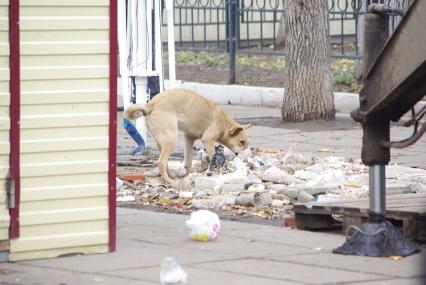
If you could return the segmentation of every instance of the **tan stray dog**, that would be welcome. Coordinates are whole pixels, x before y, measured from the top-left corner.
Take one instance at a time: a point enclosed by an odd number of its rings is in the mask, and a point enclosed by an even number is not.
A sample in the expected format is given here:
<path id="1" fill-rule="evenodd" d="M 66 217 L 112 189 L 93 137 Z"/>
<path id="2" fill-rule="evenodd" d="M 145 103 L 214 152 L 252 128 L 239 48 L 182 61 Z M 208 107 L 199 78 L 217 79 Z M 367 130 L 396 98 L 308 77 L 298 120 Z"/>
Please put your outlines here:
<path id="1" fill-rule="evenodd" d="M 177 140 L 179 130 L 183 131 L 185 139 L 184 155 L 186 174 L 188 174 L 192 166 L 192 159 L 193 145 L 196 139 L 201 139 L 211 161 L 215 151 L 214 143 L 218 142 L 229 148 L 232 152 L 237 153 L 248 148 L 248 135 L 246 130 L 250 125 L 241 125 L 236 122 L 213 102 L 189 90 L 183 89 L 173 89 L 161 93 L 157 95 L 148 104 L 134 104 L 125 109 L 124 115 L 126 119 L 134 120 L 142 116 L 146 116 L 146 125 L 157 144 L 159 151 L 158 165 L 161 176 L 165 182 L 171 183 L 167 170 L 168 159 Z"/>

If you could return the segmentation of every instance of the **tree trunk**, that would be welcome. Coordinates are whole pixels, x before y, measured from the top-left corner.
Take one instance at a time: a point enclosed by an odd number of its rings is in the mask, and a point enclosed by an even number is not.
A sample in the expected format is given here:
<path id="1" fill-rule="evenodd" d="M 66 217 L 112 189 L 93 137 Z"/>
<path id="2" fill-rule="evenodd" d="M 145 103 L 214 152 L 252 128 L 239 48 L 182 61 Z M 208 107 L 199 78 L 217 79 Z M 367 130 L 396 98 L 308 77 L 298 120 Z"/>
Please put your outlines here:
<path id="1" fill-rule="evenodd" d="M 284 94 L 282 110 L 282 119 L 285 121 L 303 121 L 315 119 L 333 119 L 335 115 L 334 100 L 334 96 L 332 90 L 332 80 L 329 53 L 328 20 L 328 0 L 286 0 L 285 5 L 285 49 L 287 53 L 286 61 L 284 71 Z"/>

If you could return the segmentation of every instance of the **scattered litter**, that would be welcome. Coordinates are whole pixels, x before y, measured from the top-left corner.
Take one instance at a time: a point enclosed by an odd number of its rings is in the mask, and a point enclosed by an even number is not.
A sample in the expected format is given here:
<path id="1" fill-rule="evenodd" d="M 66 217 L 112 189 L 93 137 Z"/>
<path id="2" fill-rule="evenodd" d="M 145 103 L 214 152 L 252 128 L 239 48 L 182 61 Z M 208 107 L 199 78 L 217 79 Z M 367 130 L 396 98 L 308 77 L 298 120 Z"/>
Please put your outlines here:
<path id="1" fill-rule="evenodd" d="M 123 181 L 117 177 L 116 178 L 116 190 L 119 191 L 123 185 Z"/>
<path id="2" fill-rule="evenodd" d="M 266 206 L 268 206 L 272 204 L 272 196 L 270 192 L 249 192 L 247 193 L 242 193 L 238 196 L 236 198 L 236 203 L 237 205 L 248 206 L 259 208 Z"/>
<path id="3" fill-rule="evenodd" d="M 160 277 L 160 282 L 163 284 L 187 283 L 187 274 L 177 262 L 174 258 L 170 257 L 166 257 L 162 260 L 161 264 Z"/>
<path id="4" fill-rule="evenodd" d="M 253 192 L 264 191 L 265 189 L 265 185 L 256 183 L 251 183 L 253 184 L 248 185 L 247 190 L 249 192 Z"/>
<path id="5" fill-rule="evenodd" d="M 118 196 L 116 199 L 117 202 L 131 202 L 135 201 L 135 197 L 131 195 L 127 195 L 123 196 Z"/>
<path id="6" fill-rule="evenodd" d="M 127 174 L 122 174 L 120 175 L 120 179 L 128 181 L 143 181 L 145 180 L 145 176 L 142 174 L 126 173 Z"/>
<path id="7" fill-rule="evenodd" d="M 340 195 L 332 194 L 329 194 L 325 195 L 318 195 L 314 196 L 314 200 L 313 198 L 314 204 L 320 204 L 324 203 L 333 202 L 338 200 L 342 200 L 344 198 Z"/>
<path id="8" fill-rule="evenodd" d="M 238 179 L 231 179 L 224 181 L 222 185 L 220 186 L 219 190 L 226 193 L 233 192 L 239 192 L 243 191 L 248 183 L 250 182 L 248 178 L 246 177 Z"/>
<path id="9" fill-rule="evenodd" d="M 279 208 L 283 207 L 283 206 L 285 202 L 283 200 L 273 199 L 271 203 L 271 206 L 275 208 Z"/>
<path id="10" fill-rule="evenodd" d="M 213 197 L 201 199 L 193 199 L 192 202 L 192 207 L 198 209 L 211 209 L 220 208 L 225 205 L 232 205 L 236 204 L 236 197 L 226 196 L 215 196 L 217 197 Z"/>
<path id="11" fill-rule="evenodd" d="M 187 199 L 192 198 L 194 193 L 192 192 L 187 191 L 183 191 L 179 193 L 179 198 L 182 198 Z"/>
<path id="12" fill-rule="evenodd" d="M 190 174 L 185 176 L 186 172 L 182 161 L 169 161 L 169 170 L 174 178 L 171 185 L 164 185 L 154 164 L 148 162 L 148 167 L 139 173 L 129 168 L 126 172 L 140 174 L 139 178 L 118 176 L 117 181 L 117 201 L 135 203 L 140 205 L 161 207 L 178 212 L 190 213 L 200 209 L 213 209 L 221 215 L 231 217 L 239 216 L 241 217 L 256 216 L 269 219 L 281 219 L 292 212 L 293 204 L 305 204 L 309 206 L 340 200 L 368 198 L 368 167 L 362 164 L 360 160 L 333 156 L 321 157 L 313 157 L 296 152 L 294 145 L 286 151 L 275 149 L 250 149 L 237 156 L 226 148 L 222 151 L 225 158 L 223 165 L 215 170 L 210 176 L 206 172 L 210 164 L 207 154 L 204 150 L 198 150 L 198 160 L 194 161 Z M 386 175 L 387 195 L 399 194 L 426 192 L 426 171 L 392 164 L 387 167 Z M 288 225 L 293 221 L 288 217 Z M 330 149 L 322 148 L 329 153 Z"/>
<path id="13" fill-rule="evenodd" d="M 220 228 L 220 221 L 218 215 L 210 211 L 206 210 L 199 210 L 194 212 L 190 214 L 190 219 L 186 221 L 186 225 L 191 229 L 190 235 L 193 240 L 200 241 L 207 241 L 216 239 L 218 235 Z"/>
<path id="14" fill-rule="evenodd" d="M 272 166 L 264 171 L 262 175 L 261 174 L 261 179 L 264 181 L 272 182 L 276 183 L 287 184 L 287 185 L 292 183 L 293 181 L 294 183 L 294 178 L 287 173 L 280 169 L 274 166 Z"/>
<path id="15" fill-rule="evenodd" d="M 294 214 L 284 214 L 283 217 L 283 224 L 285 227 L 289 227 L 294 228 L 296 225 L 296 223 Z"/>
<path id="16" fill-rule="evenodd" d="M 269 218 L 272 217 L 273 213 L 274 212 L 270 209 L 265 208 L 261 209 L 253 210 L 252 215 L 255 216 L 261 217 L 267 219 L 265 218 Z"/>
<path id="17" fill-rule="evenodd" d="M 301 203 L 308 203 L 314 201 L 314 197 L 310 194 L 307 192 L 303 190 L 299 190 L 298 196 L 297 197 L 297 201 Z"/>

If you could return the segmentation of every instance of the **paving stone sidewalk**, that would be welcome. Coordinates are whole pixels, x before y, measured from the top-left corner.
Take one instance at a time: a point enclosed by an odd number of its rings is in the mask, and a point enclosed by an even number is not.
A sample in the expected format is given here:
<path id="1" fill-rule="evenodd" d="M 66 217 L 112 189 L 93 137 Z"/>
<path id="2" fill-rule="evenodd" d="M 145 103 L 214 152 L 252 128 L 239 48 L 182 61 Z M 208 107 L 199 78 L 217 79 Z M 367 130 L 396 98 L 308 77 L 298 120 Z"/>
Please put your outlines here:
<path id="1" fill-rule="evenodd" d="M 362 139 L 362 130 L 361 125 L 353 121 L 348 114 L 338 114 L 334 121 L 312 121 L 301 123 L 283 123 L 280 119 L 280 109 L 229 105 L 222 105 L 223 110 L 233 116 L 237 121 L 245 123 L 249 122 L 254 125 L 249 129 L 250 147 L 269 148 L 275 148 L 287 150 L 293 145 L 293 150 L 308 155 L 321 157 L 333 155 L 356 159 L 360 158 Z M 404 149 L 391 149 L 391 163 L 397 163 L 405 166 L 416 167 L 426 169 L 426 137 L 422 137 L 416 144 Z M 118 112 L 119 139 L 118 160 L 128 160 L 130 151 L 134 143 L 122 127 L 122 112 Z M 400 140 L 411 136 L 412 129 L 394 125 L 391 130 L 391 139 Z M 183 138 L 181 133 L 172 156 L 183 157 Z M 150 137 L 147 146 L 156 153 L 156 145 Z M 197 146 L 202 146 L 198 141 Z"/>
<path id="2" fill-rule="evenodd" d="M 196 242 L 189 239 L 189 230 L 184 226 L 188 216 L 129 209 L 118 208 L 118 242 L 117 251 L 113 253 L 82 256 L 75 256 L 52 259 L 0 264 L 0 284 L 136 284 L 159 284 L 160 263 L 165 256 L 174 257 L 188 274 L 188 284 L 209 285 L 218 284 L 231 285 L 306 284 L 387 284 L 422 285 L 426 284 L 426 274 L 424 261 L 426 257 L 426 247 L 419 253 L 397 261 L 386 258 L 375 258 L 337 255 L 330 253 L 333 248 L 342 244 L 345 236 L 331 233 L 321 233 L 292 230 L 288 228 L 223 221 L 219 238 L 212 242 Z"/>

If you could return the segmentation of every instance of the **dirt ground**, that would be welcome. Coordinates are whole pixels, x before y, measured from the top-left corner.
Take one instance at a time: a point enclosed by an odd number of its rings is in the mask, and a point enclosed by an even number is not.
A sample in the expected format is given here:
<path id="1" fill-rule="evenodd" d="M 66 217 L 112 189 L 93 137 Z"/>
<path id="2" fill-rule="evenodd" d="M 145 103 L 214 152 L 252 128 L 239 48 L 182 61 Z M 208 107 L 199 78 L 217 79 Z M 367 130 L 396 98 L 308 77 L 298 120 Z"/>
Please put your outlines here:
<path id="1" fill-rule="evenodd" d="M 201 52 L 181 51 L 176 53 L 176 76 L 178 80 L 195 82 L 219 84 L 228 84 L 230 75 L 228 58 L 226 53 L 215 53 Z M 238 55 L 236 59 L 236 80 L 235 84 L 252 86 L 273 87 L 282 88 L 284 85 L 284 70 L 285 58 L 281 56 L 255 55 Z M 360 83 L 356 80 L 355 69 L 356 61 L 347 59 L 332 59 L 331 64 L 331 68 L 333 80 L 333 90 L 336 92 L 358 92 L 360 87 Z M 165 64 L 165 77 L 168 78 L 168 63 Z M 165 60 L 167 60 L 166 54 Z"/>
<path id="2" fill-rule="evenodd" d="M 236 70 L 236 84 L 243 85 L 274 87 L 282 88 L 284 85 L 284 81 L 283 72 L 269 69 L 245 66 L 238 66 Z M 225 67 L 209 67 L 186 65 L 181 64 L 176 66 L 177 79 L 184 81 L 192 81 L 205 83 L 228 84 L 229 70 Z"/>

